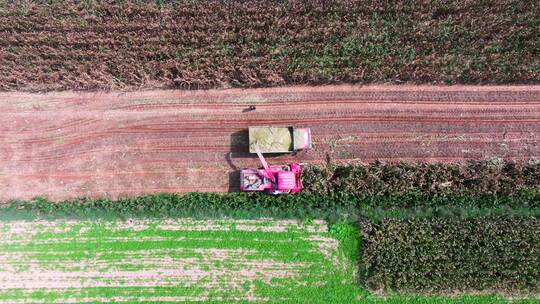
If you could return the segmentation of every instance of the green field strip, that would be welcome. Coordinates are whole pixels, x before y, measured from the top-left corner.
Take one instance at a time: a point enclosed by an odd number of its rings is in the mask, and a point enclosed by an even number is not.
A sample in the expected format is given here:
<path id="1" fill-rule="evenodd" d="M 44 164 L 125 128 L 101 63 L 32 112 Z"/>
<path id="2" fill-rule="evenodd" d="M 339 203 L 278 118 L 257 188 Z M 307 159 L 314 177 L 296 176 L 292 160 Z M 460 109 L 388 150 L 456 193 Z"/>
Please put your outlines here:
<path id="1" fill-rule="evenodd" d="M 96 257 L 98 252 L 102 257 L 107 255 L 112 259 L 116 254 L 119 258 L 122 251 L 143 251 L 158 248 L 162 250 L 169 249 L 211 249 L 215 248 L 224 249 L 240 249 L 244 248 L 261 252 L 271 252 L 272 259 L 291 259 L 291 250 L 295 252 L 292 256 L 297 257 L 303 255 L 313 255 L 312 245 L 301 238 L 309 234 L 292 230 L 285 232 L 232 231 L 214 231 L 210 233 L 202 231 L 176 231 L 158 230 L 130 231 L 124 230 L 113 232 L 103 227 L 95 226 L 91 229 L 77 235 L 77 232 L 51 233 L 47 232 L 34 234 L 31 242 L 19 243 L 12 243 L 8 246 L 1 246 L 4 253 L 13 253 L 18 252 L 33 253 L 33 257 L 40 260 L 82 259 Z M 63 252 L 61 256 L 56 255 L 55 252 Z M 252 258 L 257 258 L 257 254 L 252 254 Z M 54 243 L 48 243 L 47 240 L 54 240 Z M 160 240 L 151 239 L 158 236 Z"/>
<path id="2" fill-rule="evenodd" d="M 233 220 L 229 219 L 219 220 L 174 219 L 162 219 L 158 220 L 140 219 L 125 221 L 109 221 L 105 220 L 87 221 L 65 220 L 55 220 L 47 221 L 43 220 L 27 221 L 6 221 L 2 226 L 2 233 L 8 233 L 11 231 L 16 231 L 18 235 L 28 236 L 37 233 L 42 233 L 51 232 L 55 233 L 64 232 L 83 232 L 88 229 L 104 227 L 114 232 L 121 230 L 139 231 L 146 230 L 171 230 L 201 231 L 258 230 L 264 232 L 272 232 L 271 229 L 277 229 L 281 232 L 292 229 L 298 230 L 311 233 L 316 232 L 327 232 L 327 227 L 324 221 L 319 220 L 315 220 L 303 223 L 293 220 L 267 220 L 263 219 L 253 220 Z"/>
<path id="3" fill-rule="evenodd" d="M 140 225 L 122 227 L 113 222 L 54 223 L 48 226 L 42 223 L 16 223 L 17 229 L 2 228 L 7 234 L 0 244 L 0 256 L 5 258 L 3 265 L 9 266 L 15 279 L 18 272 L 24 273 L 34 269 L 45 275 L 52 271 L 61 272 L 55 279 L 66 284 L 83 285 L 108 285 L 96 287 L 66 288 L 0 289 L 0 300 L 6 302 L 30 299 L 48 302 L 61 301 L 75 298 L 83 300 L 106 299 L 143 301 L 144 299 L 164 297 L 195 297 L 201 299 L 222 301 L 242 299 L 249 290 L 256 290 L 257 282 L 278 288 L 282 284 L 273 277 L 285 275 L 287 282 L 301 284 L 306 275 L 322 278 L 331 271 L 330 263 L 325 263 L 325 255 L 319 251 L 318 241 L 310 240 L 310 236 L 320 238 L 325 234 L 320 232 L 323 226 L 289 225 L 285 227 L 277 227 L 268 222 L 254 221 L 249 224 L 272 228 L 279 231 L 260 231 L 247 226 L 242 230 L 238 230 L 239 223 L 232 221 L 222 221 L 218 224 L 227 228 L 219 231 L 175 228 L 171 230 L 157 229 L 165 224 L 155 225 L 147 220 L 143 230 Z M 164 275 L 156 281 L 123 277 L 128 271 L 130 275 L 144 275 L 145 271 L 161 271 L 176 266 L 187 272 L 197 269 L 202 272 L 200 280 L 188 281 L 185 276 Z M 139 291 L 134 293 L 134 285 L 141 283 L 161 286 L 138 286 Z M 119 275 L 105 275 L 113 270 Z"/>
<path id="4" fill-rule="evenodd" d="M 102 256 L 112 258 L 119 254 L 127 250 L 131 251 L 136 250 L 143 251 L 148 249 L 159 248 L 176 249 L 174 248 L 235 249 L 251 248 L 260 251 L 269 251 L 273 253 L 271 258 L 286 261 L 291 261 L 309 259 L 316 261 L 325 258 L 313 250 L 308 242 L 268 242 L 244 240 L 235 245 L 231 240 L 222 241 L 220 244 L 214 244 L 210 241 L 194 240 L 180 242 L 166 241 L 158 242 L 154 241 L 141 243 L 142 242 L 123 242 L 104 244 L 99 242 L 85 243 L 71 243 L 28 245 L 15 245 L 8 248 L 0 248 L 5 253 L 20 253 L 25 252 L 35 259 L 44 261 L 53 260 L 75 260 L 95 258 Z M 59 257 L 53 252 L 67 252 Z"/>
<path id="5" fill-rule="evenodd" d="M 228 291 L 210 290 L 203 284 L 200 286 L 180 287 L 182 286 L 166 287 L 161 286 L 155 287 L 104 287 L 82 288 L 72 288 L 48 290 L 46 289 L 31 290 L 25 289 L 17 289 L 0 292 L 0 300 L 5 302 L 22 299 L 35 300 L 45 300 L 53 302 L 62 299 L 83 299 L 87 298 L 108 299 L 124 297 L 134 299 L 142 299 L 152 297 L 165 297 L 169 296 L 180 297 L 193 297 L 200 298 L 223 297 L 239 295 L 239 293 Z"/>

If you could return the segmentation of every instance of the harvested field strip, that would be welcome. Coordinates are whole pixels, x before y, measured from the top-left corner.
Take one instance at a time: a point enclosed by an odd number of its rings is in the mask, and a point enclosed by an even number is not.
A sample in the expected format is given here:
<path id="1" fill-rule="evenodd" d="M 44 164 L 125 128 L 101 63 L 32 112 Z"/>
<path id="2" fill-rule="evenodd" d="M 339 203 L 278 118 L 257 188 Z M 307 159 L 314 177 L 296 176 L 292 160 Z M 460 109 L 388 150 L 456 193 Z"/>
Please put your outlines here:
<path id="1" fill-rule="evenodd" d="M 350 263 L 338 248 L 339 242 L 330 235 L 325 222 L 319 221 L 304 224 L 296 221 L 246 220 L 164 220 L 134 219 L 127 221 L 77 221 L 71 220 L 41 221 L 10 221 L 1 223 L 0 254 L 0 301 L 12 303 L 48 302 L 52 303 L 106 301 L 159 301 L 196 300 L 229 302 L 239 300 L 299 300 L 311 295 L 338 288 L 337 282 L 344 284 L 342 294 L 327 294 L 322 299 L 352 299 L 349 291 L 354 284 Z"/>
<path id="2" fill-rule="evenodd" d="M 396 161 L 446 162 L 473 159 L 499 158 L 521 160 L 540 159 L 540 87 L 470 87 L 346 86 L 304 87 L 242 90 L 117 92 L 103 93 L 81 93 L 67 92 L 36 95 L 27 93 L 0 93 L 0 120 L 6 122 L 0 126 L 0 199 L 30 199 L 37 195 L 45 195 L 52 199 L 105 196 L 114 197 L 161 192 L 181 192 L 204 191 L 215 192 L 238 191 L 238 168 L 260 166 L 257 157 L 249 154 L 247 128 L 254 125 L 272 124 L 278 126 L 289 125 L 311 127 L 314 149 L 308 153 L 272 157 L 268 161 L 277 165 L 295 161 L 311 164 L 332 164 L 369 162 L 377 160 Z M 249 104 L 258 104 L 255 112 L 242 112 Z"/>
<path id="3" fill-rule="evenodd" d="M 371 82 L 456 83 L 528 83 L 540 81 L 540 60 L 538 56 L 540 36 L 540 8 L 537 2 L 500 0 L 494 5 L 490 2 L 463 3 L 456 1 L 433 3 L 428 1 L 388 2 L 357 0 L 307 2 L 297 1 L 173 1 L 111 2 L 99 0 L 90 2 L 66 1 L 43 4 L 33 1 L 22 4 L 3 1 L 0 5 L 0 90 L 126 89 L 156 87 L 192 89 L 236 86 L 240 87 L 271 86 L 301 83 Z"/>

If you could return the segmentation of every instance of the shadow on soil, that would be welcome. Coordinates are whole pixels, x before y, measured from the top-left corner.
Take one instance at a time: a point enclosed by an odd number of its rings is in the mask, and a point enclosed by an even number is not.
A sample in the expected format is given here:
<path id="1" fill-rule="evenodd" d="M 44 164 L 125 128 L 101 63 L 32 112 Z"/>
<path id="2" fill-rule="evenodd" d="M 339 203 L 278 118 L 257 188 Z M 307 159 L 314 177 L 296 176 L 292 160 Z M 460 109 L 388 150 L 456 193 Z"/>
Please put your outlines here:
<path id="1" fill-rule="evenodd" d="M 240 190 L 240 170 L 236 170 L 229 172 L 229 184 L 228 191 L 231 192 L 239 192 Z"/>
<path id="2" fill-rule="evenodd" d="M 249 152 L 249 138 L 248 130 L 247 129 L 238 131 L 231 134 L 230 139 L 230 151 L 225 156 L 227 163 L 232 171 L 229 174 L 229 183 L 228 192 L 240 192 L 239 182 L 240 184 L 240 170 L 245 167 L 239 159 L 244 158 L 248 158 L 252 156 Z"/>
<path id="3" fill-rule="evenodd" d="M 247 129 L 238 131 L 231 134 L 230 139 L 230 152 L 229 154 L 231 159 L 235 158 L 250 157 L 251 155 L 249 152 L 249 134 Z"/>

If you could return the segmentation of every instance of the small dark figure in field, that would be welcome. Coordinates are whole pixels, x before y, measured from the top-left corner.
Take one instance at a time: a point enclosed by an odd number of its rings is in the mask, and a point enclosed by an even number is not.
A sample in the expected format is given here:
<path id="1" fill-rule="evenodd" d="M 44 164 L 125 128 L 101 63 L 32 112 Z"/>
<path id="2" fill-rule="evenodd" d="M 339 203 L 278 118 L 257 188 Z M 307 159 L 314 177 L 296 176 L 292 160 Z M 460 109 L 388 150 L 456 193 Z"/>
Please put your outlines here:
<path id="1" fill-rule="evenodd" d="M 246 109 L 242 111 L 245 112 L 251 112 L 256 110 L 256 106 L 255 105 L 251 105 Z"/>

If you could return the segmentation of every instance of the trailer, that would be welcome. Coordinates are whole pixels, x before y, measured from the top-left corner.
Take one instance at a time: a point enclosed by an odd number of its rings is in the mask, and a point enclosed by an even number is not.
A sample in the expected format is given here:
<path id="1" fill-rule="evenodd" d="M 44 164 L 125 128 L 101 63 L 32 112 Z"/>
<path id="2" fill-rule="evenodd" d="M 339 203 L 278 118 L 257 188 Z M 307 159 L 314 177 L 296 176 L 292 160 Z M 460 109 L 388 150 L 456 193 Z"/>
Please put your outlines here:
<path id="1" fill-rule="evenodd" d="M 256 153 L 256 148 L 258 147 L 261 153 L 289 153 L 304 150 L 308 150 L 312 148 L 310 128 L 298 128 L 290 126 L 254 126 L 249 128 L 249 153 Z"/>

